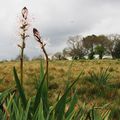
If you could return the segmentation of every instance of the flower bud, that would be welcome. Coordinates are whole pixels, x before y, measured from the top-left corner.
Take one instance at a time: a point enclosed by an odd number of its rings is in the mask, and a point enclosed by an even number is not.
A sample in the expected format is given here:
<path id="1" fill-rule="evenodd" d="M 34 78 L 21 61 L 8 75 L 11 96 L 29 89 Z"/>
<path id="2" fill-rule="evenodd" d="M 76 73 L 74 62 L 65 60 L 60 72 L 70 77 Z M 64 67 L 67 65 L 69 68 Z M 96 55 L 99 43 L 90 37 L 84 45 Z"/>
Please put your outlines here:
<path id="1" fill-rule="evenodd" d="M 27 19 L 28 11 L 28 10 L 25 6 L 22 10 L 22 15 L 25 20 Z"/>
<path id="2" fill-rule="evenodd" d="M 37 41 L 38 41 L 39 43 L 41 38 L 39 33 L 37 29 L 35 28 L 33 28 L 33 34 Z"/>

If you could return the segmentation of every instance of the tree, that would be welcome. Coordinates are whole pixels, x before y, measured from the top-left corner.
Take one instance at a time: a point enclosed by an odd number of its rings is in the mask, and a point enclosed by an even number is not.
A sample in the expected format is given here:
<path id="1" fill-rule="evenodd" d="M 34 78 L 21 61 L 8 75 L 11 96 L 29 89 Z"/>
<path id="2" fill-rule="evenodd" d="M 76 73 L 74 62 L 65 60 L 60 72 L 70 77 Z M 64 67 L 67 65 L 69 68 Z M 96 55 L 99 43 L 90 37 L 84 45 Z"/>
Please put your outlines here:
<path id="1" fill-rule="evenodd" d="M 82 43 L 82 39 L 84 39 L 80 36 L 79 35 L 75 36 L 69 37 L 68 42 L 68 47 L 69 45 L 68 49 L 70 56 L 72 56 L 73 59 L 79 59 L 83 58 L 86 53 L 86 51 L 83 46 Z"/>
<path id="2" fill-rule="evenodd" d="M 113 59 L 115 59 L 118 53 L 117 52 L 117 45 L 118 47 L 117 43 L 118 45 L 120 40 L 120 35 L 118 34 L 111 34 L 107 36 L 109 40 L 108 48 L 108 52 L 111 54 Z"/>
<path id="3" fill-rule="evenodd" d="M 62 53 L 61 52 L 57 52 L 53 55 L 59 60 L 63 59 L 62 58 Z"/>
<path id="4" fill-rule="evenodd" d="M 120 40 L 117 40 L 115 45 L 113 53 L 114 53 L 114 57 L 116 58 L 120 58 Z"/>
<path id="5" fill-rule="evenodd" d="M 104 55 L 105 49 L 103 46 L 99 45 L 95 47 L 95 53 L 98 54 L 99 54 L 99 59 L 102 59 L 103 55 Z"/>
<path id="6" fill-rule="evenodd" d="M 88 57 L 90 60 L 94 59 L 94 54 L 96 53 L 92 50 L 94 49 L 91 49 L 89 55 L 88 53 Z"/>
<path id="7" fill-rule="evenodd" d="M 70 56 L 70 49 L 68 48 L 64 48 L 62 52 L 64 58 L 68 56 Z"/>
<path id="8" fill-rule="evenodd" d="M 89 59 L 93 59 L 94 58 L 94 54 L 96 53 L 99 54 L 99 58 L 101 59 L 103 55 L 103 53 L 105 53 L 106 51 L 106 53 L 110 51 L 109 49 L 110 49 L 113 44 L 108 38 L 107 36 L 103 35 L 97 35 L 99 36 L 93 35 L 89 35 L 91 36 L 88 36 L 84 38 L 83 37 L 82 43 L 83 41 L 83 46 L 87 49 L 88 53 L 88 55 Z"/>
<path id="9" fill-rule="evenodd" d="M 87 51 L 89 59 L 93 59 L 94 57 L 94 46 L 96 42 L 95 42 L 97 38 L 97 36 L 95 35 L 89 35 L 91 36 L 84 37 L 82 41 L 83 45 L 83 48 L 84 46 Z"/>

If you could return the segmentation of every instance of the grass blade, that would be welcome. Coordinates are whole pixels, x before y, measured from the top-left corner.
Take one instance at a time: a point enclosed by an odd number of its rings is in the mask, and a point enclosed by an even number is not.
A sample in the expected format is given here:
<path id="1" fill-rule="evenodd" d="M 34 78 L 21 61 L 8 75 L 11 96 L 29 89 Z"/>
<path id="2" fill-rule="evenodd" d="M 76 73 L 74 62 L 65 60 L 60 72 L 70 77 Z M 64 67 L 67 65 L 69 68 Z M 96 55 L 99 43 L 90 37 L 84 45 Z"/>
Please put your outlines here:
<path id="1" fill-rule="evenodd" d="M 80 78 L 82 71 L 77 78 L 67 89 L 63 95 L 58 102 L 56 106 L 55 111 L 56 119 L 58 120 L 62 120 L 63 119 L 64 111 L 65 111 L 66 99 L 69 92 L 74 85 L 79 79 L 79 76 Z"/>
<path id="2" fill-rule="evenodd" d="M 48 101 L 48 84 L 47 86 L 48 82 L 47 84 L 47 79 L 45 79 L 43 84 L 42 93 L 42 97 L 43 105 L 44 115 L 47 116 L 49 110 Z M 40 83 L 44 77 L 44 71 L 43 62 L 41 61 L 40 67 L 41 65 L 40 70 Z"/>
<path id="3" fill-rule="evenodd" d="M 44 81 L 45 77 L 46 73 L 45 73 L 44 77 L 40 84 L 35 97 L 34 108 L 33 107 L 34 114 L 40 102 L 40 100 L 42 96 L 42 90 L 43 86 L 45 79 Z"/>
<path id="4" fill-rule="evenodd" d="M 13 69 L 14 77 L 16 82 L 16 86 L 18 90 L 21 100 L 22 103 L 25 110 L 27 104 L 27 100 L 25 95 L 24 90 L 20 83 L 20 81 L 17 74 L 15 67 Z"/>
<path id="5" fill-rule="evenodd" d="M 70 113 L 71 114 L 74 110 L 75 106 L 77 102 L 77 94 L 76 91 L 70 103 L 70 105 L 68 111 L 67 111 L 65 116 L 68 117 Z"/>

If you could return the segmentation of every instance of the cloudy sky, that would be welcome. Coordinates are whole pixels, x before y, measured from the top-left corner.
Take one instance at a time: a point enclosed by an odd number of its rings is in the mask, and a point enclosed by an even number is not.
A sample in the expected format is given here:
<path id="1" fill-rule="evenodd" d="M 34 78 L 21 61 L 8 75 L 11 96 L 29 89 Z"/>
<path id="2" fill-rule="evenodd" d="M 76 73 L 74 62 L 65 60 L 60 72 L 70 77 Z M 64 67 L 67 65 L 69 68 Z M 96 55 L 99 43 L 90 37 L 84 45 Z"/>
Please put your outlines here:
<path id="1" fill-rule="evenodd" d="M 19 23 L 21 16 L 21 9 L 25 6 L 28 8 L 29 12 L 29 16 L 28 20 L 30 24 L 30 27 L 28 32 L 30 36 L 26 41 L 26 48 L 25 52 L 29 57 L 36 56 L 40 53 L 39 47 L 37 43 L 34 39 L 32 35 L 32 28 L 34 27 L 38 28 L 41 33 L 42 38 L 44 39 L 47 44 L 47 49 L 48 53 L 54 53 L 58 51 L 62 51 L 62 50 L 66 45 L 67 40 L 69 36 L 76 35 L 103 34 L 120 33 L 120 0 L 1 0 L 0 7 L 0 60 L 5 59 L 9 59 L 14 58 L 19 54 L 19 50 L 17 46 L 20 42 L 19 29 Z"/>

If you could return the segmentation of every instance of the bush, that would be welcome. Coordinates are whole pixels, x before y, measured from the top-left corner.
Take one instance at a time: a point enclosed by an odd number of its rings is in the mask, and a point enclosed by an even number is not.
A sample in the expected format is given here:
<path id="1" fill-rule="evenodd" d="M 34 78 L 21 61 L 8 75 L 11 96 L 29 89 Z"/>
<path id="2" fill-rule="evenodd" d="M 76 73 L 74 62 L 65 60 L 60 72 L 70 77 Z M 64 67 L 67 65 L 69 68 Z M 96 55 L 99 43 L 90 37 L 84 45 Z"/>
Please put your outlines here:
<path id="1" fill-rule="evenodd" d="M 105 70 L 101 69 L 100 72 L 96 73 L 94 71 L 90 72 L 88 77 L 87 78 L 88 81 L 99 86 L 107 86 L 108 84 L 109 77 L 110 75 L 108 71 L 109 69 L 108 68 Z"/>

